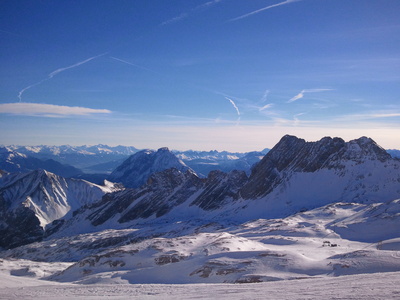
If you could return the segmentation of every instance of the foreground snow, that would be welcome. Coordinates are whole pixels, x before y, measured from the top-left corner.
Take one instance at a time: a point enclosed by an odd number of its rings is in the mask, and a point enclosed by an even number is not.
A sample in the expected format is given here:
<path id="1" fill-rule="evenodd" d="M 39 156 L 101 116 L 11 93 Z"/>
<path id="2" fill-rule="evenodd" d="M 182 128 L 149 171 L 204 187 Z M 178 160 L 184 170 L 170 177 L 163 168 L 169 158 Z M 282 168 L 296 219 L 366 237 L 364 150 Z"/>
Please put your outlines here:
<path id="1" fill-rule="evenodd" d="M 130 298 L 141 299 L 273 299 L 394 299 L 400 297 L 400 288 L 398 284 L 400 280 L 400 272 L 393 273 L 381 273 L 343 276 L 339 277 L 321 278 L 248 284 L 193 284 L 177 285 L 155 284 L 123 284 L 81 285 L 63 284 L 23 278 L 7 275 L 0 275 L 0 299 L 89 299 L 126 299 Z"/>

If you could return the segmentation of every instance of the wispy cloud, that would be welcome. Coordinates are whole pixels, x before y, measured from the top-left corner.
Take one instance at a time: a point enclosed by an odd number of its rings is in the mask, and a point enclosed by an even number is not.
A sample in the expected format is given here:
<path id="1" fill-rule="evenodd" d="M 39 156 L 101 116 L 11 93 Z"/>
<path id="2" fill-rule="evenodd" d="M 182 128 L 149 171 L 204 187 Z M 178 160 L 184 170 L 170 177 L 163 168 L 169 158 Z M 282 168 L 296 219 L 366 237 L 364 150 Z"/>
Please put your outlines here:
<path id="1" fill-rule="evenodd" d="M 289 100 L 288 99 L 288 103 L 290 103 L 298 100 L 302 98 L 303 98 L 305 93 L 314 93 L 319 92 L 330 91 L 333 89 L 305 89 L 300 92 L 300 93 L 293 97 Z"/>
<path id="2" fill-rule="evenodd" d="M 32 103 L 26 103 L 20 102 L 18 103 L 8 103 L 0 104 L 0 114 L 9 114 L 31 116 L 54 117 L 82 116 L 87 116 L 95 114 L 110 114 L 112 111 L 105 109 L 96 109 L 81 107 L 64 106 L 48 104 Z"/>
<path id="3" fill-rule="evenodd" d="M 266 10 L 285 5 L 296 2 L 303 1 L 301 0 L 287 0 L 276 4 L 270 5 L 257 10 L 251 12 L 235 18 L 229 20 L 229 22 L 237 21 L 248 17 L 259 13 Z"/>
<path id="4" fill-rule="evenodd" d="M 269 93 L 271 92 L 268 90 L 266 90 L 263 95 L 260 101 L 262 103 L 266 101 Z"/>
<path id="5" fill-rule="evenodd" d="M 47 78 L 44 79 L 38 82 L 28 86 L 19 91 L 18 97 L 20 103 L 22 100 L 22 96 L 24 92 L 31 88 L 41 84 L 46 81 L 51 79 L 58 74 L 69 69 L 71 69 L 77 67 L 90 61 L 99 57 L 103 56 L 108 53 L 104 53 L 99 55 L 91 57 L 83 61 L 81 61 L 70 66 L 62 68 L 60 68 L 50 73 Z"/>
<path id="6" fill-rule="evenodd" d="M 259 111 L 263 111 L 267 109 L 269 109 L 273 107 L 273 104 L 271 103 L 266 105 L 265 105 L 261 107 L 259 107 Z"/>
<path id="7" fill-rule="evenodd" d="M 197 11 L 207 9 L 220 2 L 224 0 L 212 0 L 199 5 L 195 7 L 189 11 L 188 12 L 184 12 L 177 16 L 165 21 L 160 24 L 162 26 L 168 25 L 182 20 L 187 18 L 193 13 Z"/>
<path id="8" fill-rule="evenodd" d="M 240 112 L 237 106 L 233 100 L 227 97 L 225 97 L 229 102 L 230 100 L 230 102 L 235 109 L 239 117 L 241 116 Z"/>
<path id="9" fill-rule="evenodd" d="M 163 75 L 155 71 L 150 69 L 127 61 L 119 58 L 114 57 L 110 57 L 110 58 L 123 63 L 126 64 L 148 71 L 159 75 Z"/>
<path id="10" fill-rule="evenodd" d="M 299 114 L 295 114 L 293 117 L 294 123 L 293 122 L 294 126 L 298 126 L 300 122 L 299 118 L 297 117 L 299 117 L 305 114 L 306 113 L 297 113 Z"/>
<path id="11" fill-rule="evenodd" d="M 181 13 L 181 14 L 168 20 L 161 23 L 162 27 L 163 26 L 177 22 L 184 19 L 188 17 L 190 15 L 187 13 Z"/>
<path id="12" fill-rule="evenodd" d="M 343 115 L 335 119 L 338 121 L 360 121 L 364 120 L 381 119 L 399 118 L 400 116 L 400 111 L 396 111 L 390 110 L 392 111 L 382 110 L 378 110 L 374 111 L 369 111 L 364 113 L 356 114 Z"/>

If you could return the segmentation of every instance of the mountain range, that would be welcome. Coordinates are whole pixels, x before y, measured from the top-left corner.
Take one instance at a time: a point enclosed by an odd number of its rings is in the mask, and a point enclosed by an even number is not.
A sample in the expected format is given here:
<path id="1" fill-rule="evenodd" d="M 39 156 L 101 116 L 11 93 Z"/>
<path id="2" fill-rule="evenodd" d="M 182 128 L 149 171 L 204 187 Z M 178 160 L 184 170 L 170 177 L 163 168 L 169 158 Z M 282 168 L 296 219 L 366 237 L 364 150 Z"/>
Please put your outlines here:
<path id="1" fill-rule="evenodd" d="M 216 170 L 200 175 L 182 160 L 184 155 L 166 149 L 138 151 L 123 162 L 108 178 L 124 186 L 107 182 L 103 187 L 83 180 L 63 178 L 45 171 L 34 171 L 23 174 L 2 173 L 0 184 L 1 231 L 2 235 L 0 257 L 5 260 L 12 259 L 32 260 L 45 263 L 64 262 L 68 267 L 41 278 L 66 282 L 93 283 L 103 282 L 158 283 L 235 282 L 240 283 L 378 272 L 400 271 L 400 260 L 395 256 L 400 247 L 398 230 L 400 223 L 400 160 L 393 157 L 370 138 L 364 137 L 347 142 L 340 138 L 326 137 L 316 142 L 309 142 L 287 134 L 260 160 L 254 164 L 250 171 L 234 170 L 227 172 Z M 199 159 L 199 155 L 192 151 L 191 160 Z"/>
<path id="2" fill-rule="evenodd" d="M 72 146 L 68 145 L 58 146 L 8 146 L 0 147 L 0 169 L 10 172 L 20 172 L 31 171 L 40 168 L 45 169 L 58 175 L 65 177 L 73 177 L 95 181 L 100 184 L 105 179 L 118 167 L 133 155 L 138 152 L 151 152 L 156 151 L 150 149 L 138 150 L 137 148 L 129 146 L 120 146 L 112 147 L 100 144 L 93 146 Z M 173 150 L 172 152 L 187 165 L 193 169 L 200 177 L 206 177 L 209 172 L 215 170 L 220 170 L 226 172 L 236 169 L 245 171 L 250 174 L 251 167 L 263 157 L 270 149 L 265 149 L 260 152 L 250 152 L 244 153 L 221 151 L 181 151 Z"/>

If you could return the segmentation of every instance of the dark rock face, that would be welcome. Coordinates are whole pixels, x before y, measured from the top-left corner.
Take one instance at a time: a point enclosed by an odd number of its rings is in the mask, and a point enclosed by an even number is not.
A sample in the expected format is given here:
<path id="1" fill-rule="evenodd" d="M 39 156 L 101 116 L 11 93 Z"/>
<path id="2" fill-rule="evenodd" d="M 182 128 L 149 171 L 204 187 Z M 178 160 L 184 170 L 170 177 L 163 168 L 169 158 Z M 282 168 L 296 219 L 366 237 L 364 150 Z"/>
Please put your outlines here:
<path id="1" fill-rule="evenodd" d="M 182 203 L 194 194 L 202 185 L 202 180 L 195 174 L 189 170 L 184 173 L 174 168 L 153 174 L 148 180 L 147 184 L 138 189 L 131 189 L 106 195 L 103 199 L 98 209 L 88 217 L 92 224 L 96 226 L 101 224 L 118 214 L 122 214 L 118 221 L 122 223 L 141 218 L 146 219 L 153 215 L 160 217 L 167 213 L 174 207 Z"/>
<path id="2" fill-rule="evenodd" d="M 221 207 L 229 201 L 236 200 L 240 197 L 238 192 L 243 185 L 247 182 L 247 177 L 244 171 L 233 171 L 227 174 L 220 171 L 212 171 L 209 175 L 205 182 L 204 186 L 204 190 L 190 205 L 195 205 L 205 210 L 213 210 Z"/>
<path id="3" fill-rule="evenodd" d="M 213 210 L 221 207 L 229 201 L 234 201 L 238 199 L 238 192 L 243 185 L 247 181 L 247 177 L 244 171 L 233 171 L 227 174 L 220 171 L 211 172 L 207 179 L 202 179 L 189 170 L 184 173 L 174 168 L 153 174 L 148 180 L 147 184 L 138 189 L 131 189 L 106 195 L 96 208 L 89 208 L 94 211 L 88 217 L 92 224 L 96 226 L 100 225 L 119 214 L 118 222 L 123 223 L 141 218 L 145 219 L 152 216 L 157 218 L 165 215 L 173 209 L 189 199 L 193 199 L 189 206 L 197 206 L 204 210 Z"/>
<path id="4" fill-rule="evenodd" d="M 253 169 L 249 181 L 240 192 L 242 197 L 246 199 L 251 199 L 264 196 L 269 193 L 291 172 L 314 172 L 322 168 L 332 168 L 341 169 L 345 167 L 343 162 L 351 160 L 357 164 L 367 159 L 376 160 L 383 162 L 392 157 L 389 154 L 375 143 L 372 139 L 364 137 L 346 143 L 340 138 L 334 138 L 326 137 L 316 142 L 307 142 L 294 136 L 286 135 L 280 141 Z"/>
<path id="5" fill-rule="evenodd" d="M 44 233 L 39 221 L 33 211 L 25 207 L 21 206 L 14 210 L 10 210 L 12 203 L 7 202 L 0 194 L 0 247 L 7 249 L 9 249 L 41 240 Z"/>
<path id="6" fill-rule="evenodd" d="M 113 182 L 120 182 L 129 188 L 137 188 L 145 184 L 150 175 L 156 172 L 160 172 L 170 168 L 174 168 L 182 172 L 189 170 L 189 168 L 171 152 L 170 152 L 168 148 L 160 148 L 158 151 L 146 150 L 141 151 L 132 155 L 113 171 L 109 177 L 109 180 Z"/>

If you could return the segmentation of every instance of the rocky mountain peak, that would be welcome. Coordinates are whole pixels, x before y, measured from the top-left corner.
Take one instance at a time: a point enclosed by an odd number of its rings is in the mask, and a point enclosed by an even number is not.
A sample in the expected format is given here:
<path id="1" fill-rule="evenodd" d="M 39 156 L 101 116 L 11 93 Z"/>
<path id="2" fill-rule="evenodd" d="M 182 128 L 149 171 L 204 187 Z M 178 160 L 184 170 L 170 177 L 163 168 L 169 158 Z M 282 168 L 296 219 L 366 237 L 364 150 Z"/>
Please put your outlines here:
<path id="1" fill-rule="evenodd" d="M 123 183 L 126 187 L 137 188 L 146 183 L 151 174 L 169 169 L 174 168 L 182 172 L 185 172 L 190 169 L 166 147 L 162 147 L 156 151 L 147 149 L 138 152 L 132 155 L 113 171 L 109 178 L 110 181 Z"/>
<path id="2" fill-rule="evenodd" d="M 378 160 L 383 162 L 391 158 L 390 154 L 389 154 L 373 140 L 367 137 L 361 137 L 354 140 L 349 141 L 346 146 L 340 154 L 338 155 L 345 159 L 352 160 L 359 162 L 366 159 Z"/>
<path id="3" fill-rule="evenodd" d="M 363 137 L 347 142 L 340 138 L 325 137 L 318 141 L 314 142 L 309 142 L 291 135 L 285 135 L 267 154 L 253 169 L 248 184 L 245 185 L 242 191 L 243 198 L 256 198 L 267 194 L 273 190 L 276 185 L 280 184 L 285 177 L 290 173 L 297 172 L 314 172 L 321 169 L 343 169 L 348 161 L 354 164 L 359 164 L 368 160 L 374 160 L 385 161 L 391 157 L 387 152 L 375 143 L 371 138 Z"/>

